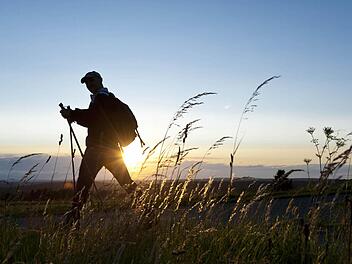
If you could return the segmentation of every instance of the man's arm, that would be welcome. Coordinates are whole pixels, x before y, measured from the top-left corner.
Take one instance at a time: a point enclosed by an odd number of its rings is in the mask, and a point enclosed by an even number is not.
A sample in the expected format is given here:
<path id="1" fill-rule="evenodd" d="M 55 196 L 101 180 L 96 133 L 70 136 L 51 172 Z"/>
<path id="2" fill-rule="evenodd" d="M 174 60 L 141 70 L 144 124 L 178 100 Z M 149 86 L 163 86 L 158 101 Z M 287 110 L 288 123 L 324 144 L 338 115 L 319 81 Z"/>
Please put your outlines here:
<path id="1" fill-rule="evenodd" d="M 70 115 L 70 119 L 73 121 L 78 122 L 76 123 L 84 127 L 89 127 L 92 121 L 92 118 L 94 121 L 93 115 L 93 111 L 92 113 L 91 109 L 80 109 L 76 108 L 76 109 L 71 111 Z"/>
<path id="2" fill-rule="evenodd" d="M 72 110 L 69 108 L 65 108 L 60 111 L 60 112 L 63 118 L 67 119 L 70 123 L 74 122 L 75 121 L 80 125 L 86 127 L 88 127 L 89 123 L 89 120 L 86 118 L 90 115 L 89 113 L 89 109 L 78 109 Z"/>
<path id="3" fill-rule="evenodd" d="M 85 127 L 89 127 L 93 122 L 96 123 L 101 119 L 104 114 L 103 111 L 103 107 L 106 102 L 105 102 L 109 96 L 98 94 L 93 102 L 88 109 L 77 109 L 77 108 L 70 113 L 70 120 L 75 121 L 80 125 Z"/>

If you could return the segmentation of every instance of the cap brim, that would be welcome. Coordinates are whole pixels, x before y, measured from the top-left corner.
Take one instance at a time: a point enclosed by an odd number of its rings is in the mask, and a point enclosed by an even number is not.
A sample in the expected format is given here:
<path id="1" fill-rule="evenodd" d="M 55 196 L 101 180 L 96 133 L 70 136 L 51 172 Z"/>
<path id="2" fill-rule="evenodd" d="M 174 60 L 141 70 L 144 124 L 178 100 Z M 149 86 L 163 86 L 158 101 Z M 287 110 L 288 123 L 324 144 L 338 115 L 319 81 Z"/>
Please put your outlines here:
<path id="1" fill-rule="evenodd" d="M 86 77 L 83 77 L 81 80 L 81 84 L 85 83 L 86 81 Z"/>

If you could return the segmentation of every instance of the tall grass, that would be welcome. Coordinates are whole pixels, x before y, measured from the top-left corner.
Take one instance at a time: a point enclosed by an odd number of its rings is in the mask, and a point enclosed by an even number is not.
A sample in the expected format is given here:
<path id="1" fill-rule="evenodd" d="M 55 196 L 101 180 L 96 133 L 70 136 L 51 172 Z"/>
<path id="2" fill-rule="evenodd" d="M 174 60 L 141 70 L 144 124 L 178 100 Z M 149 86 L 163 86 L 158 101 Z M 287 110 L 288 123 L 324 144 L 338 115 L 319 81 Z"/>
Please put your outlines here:
<path id="1" fill-rule="evenodd" d="M 18 164 L 23 160 L 28 158 L 44 154 L 42 153 L 33 153 L 29 154 L 19 157 L 11 166 L 9 170 L 7 175 L 7 179 L 6 182 L 9 182 L 10 178 L 10 175 L 14 167 Z"/>
<path id="2" fill-rule="evenodd" d="M 157 189 L 145 181 L 142 196 L 128 198 L 116 193 L 109 198 L 109 212 L 105 215 L 93 203 L 89 203 L 83 208 L 81 229 L 77 230 L 73 227 L 60 225 L 58 217 L 47 212 L 53 204 L 49 201 L 43 211 L 41 222 L 31 228 L 23 230 L 10 220 L 1 217 L 0 248 L 0 257 L 5 264 L 19 261 L 41 263 L 168 263 L 313 263 L 343 263 L 348 257 L 348 243 L 351 217 L 350 206 L 345 219 L 339 207 L 345 205 L 342 200 L 334 201 L 333 216 L 326 217 L 331 205 L 326 203 L 322 203 L 308 211 L 305 217 L 301 215 L 295 201 L 291 200 L 280 217 L 272 217 L 277 201 L 259 189 L 257 194 L 243 191 L 233 203 L 227 203 L 222 197 L 217 185 L 211 179 L 206 183 L 193 182 L 191 176 L 176 185 L 176 180 L 162 182 Z M 226 196 L 226 189 L 221 193 Z"/>
<path id="3" fill-rule="evenodd" d="M 58 144 L 58 148 L 55 160 L 53 172 L 51 177 L 51 181 L 50 181 L 52 185 L 53 182 L 56 170 L 57 163 L 58 159 L 58 156 L 60 151 L 61 145 L 63 141 L 63 134 L 60 134 L 60 138 Z"/>
<path id="4" fill-rule="evenodd" d="M 156 181 L 160 169 L 163 165 L 164 160 L 165 162 L 165 157 L 168 157 L 169 153 L 172 148 L 172 144 L 175 144 L 174 139 L 168 147 L 164 148 L 165 143 L 168 137 L 170 131 L 172 127 L 177 126 L 177 122 L 186 114 L 192 109 L 197 106 L 202 105 L 204 102 L 200 100 L 204 98 L 202 97 L 217 94 L 213 92 L 203 92 L 192 97 L 183 102 L 172 118 L 166 130 L 163 138 L 161 142 L 160 150 L 159 155 L 157 160 L 156 171 L 155 176 L 156 174 Z M 190 126 L 198 120 L 196 120 L 187 124 L 178 134 L 178 140 L 182 139 L 182 143 L 184 147 L 186 138 L 187 138 Z"/>
<path id="5" fill-rule="evenodd" d="M 271 81 L 275 79 L 280 78 L 280 76 L 273 76 L 267 79 L 258 86 L 255 89 L 245 104 L 240 116 L 240 118 L 235 128 L 233 147 L 232 151 L 230 154 L 230 183 L 228 193 L 230 195 L 232 187 L 233 173 L 233 171 L 235 159 L 236 154 L 240 146 L 244 136 L 243 134 L 240 138 L 240 133 L 244 120 L 248 119 L 248 114 L 254 111 L 257 107 L 258 106 L 256 102 L 259 100 L 260 93 L 262 88 Z"/>
<path id="6" fill-rule="evenodd" d="M 32 203 L 33 207 L 41 208 L 35 211 L 42 212 L 41 216 L 33 215 L 33 224 L 19 226 L 15 218 L 8 215 L 0 218 L 0 258 L 3 263 L 25 262 L 34 263 L 346 263 L 351 258 L 352 226 L 352 204 L 350 199 L 345 199 L 345 185 L 338 185 L 333 198 L 326 195 L 308 208 L 306 212 L 301 212 L 298 201 L 292 198 L 277 199 L 267 183 L 256 187 L 249 185 L 228 199 L 228 190 L 233 180 L 195 180 L 206 157 L 215 149 L 222 146 L 229 137 L 223 137 L 214 142 L 206 151 L 201 160 L 186 168 L 181 167 L 183 161 L 194 148 L 186 145 L 190 132 L 198 127 L 197 121 L 188 122 L 172 136 L 170 129 L 190 108 L 199 104 L 199 96 L 194 99 L 185 101 L 173 118 L 162 140 L 153 147 L 146 148 L 146 161 L 142 164 L 141 171 L 146 166 L 147 160 L 154 155 L 158 156 L 154 178 L 140 182 L 140 192 L 128 197 L 122 190 L 111 190 L 104 202 L 104 210 L 97 206 L 93 197 L 83 208 L 80 229 L 62 224 L 60 216 L 50 212 L 57 206 L 54 201 L 48 200 L 45 205 Z M 331 158 L 327 166 L 330 175 L 346 162 L 350 154 L 350 147 L 345 150 L 340 148 Z M 241 143 L 235 137 L 235 150 Z M 32 219 L 30 213 L 26 219 Z"/>

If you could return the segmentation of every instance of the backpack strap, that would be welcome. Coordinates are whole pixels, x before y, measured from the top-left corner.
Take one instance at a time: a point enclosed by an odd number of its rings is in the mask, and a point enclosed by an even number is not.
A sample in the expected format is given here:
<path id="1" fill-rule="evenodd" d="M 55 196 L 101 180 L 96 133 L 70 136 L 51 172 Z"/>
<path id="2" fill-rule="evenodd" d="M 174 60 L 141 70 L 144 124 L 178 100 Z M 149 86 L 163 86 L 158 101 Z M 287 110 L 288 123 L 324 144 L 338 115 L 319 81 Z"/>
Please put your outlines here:
<path id="1" fill-rule="evenodd" d="M 142 149 L 144 147 L 145 143 L 142 139 L 138 131 L 138 129 L 135 130 L 138 137 L 140 141 L 141 147 Z"/>

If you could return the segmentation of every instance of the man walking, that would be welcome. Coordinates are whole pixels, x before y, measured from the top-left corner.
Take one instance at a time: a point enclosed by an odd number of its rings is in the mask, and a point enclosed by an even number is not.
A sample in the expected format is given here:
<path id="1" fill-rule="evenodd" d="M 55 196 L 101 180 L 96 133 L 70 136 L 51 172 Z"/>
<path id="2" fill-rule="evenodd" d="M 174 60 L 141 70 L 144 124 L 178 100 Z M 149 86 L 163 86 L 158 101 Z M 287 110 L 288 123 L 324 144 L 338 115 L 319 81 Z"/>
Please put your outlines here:
<path id="1" fill-rule="evenodd" d="M 88 109 L 62 109 L 60 112 L 62 116 L 70 122 L 76 122 L 80 125 L 88 128 L 88 134 L 86 138 L 86 149 L 82 159 L 73 202 L 73 209 L 71 213 L 74 220 L 79 220 L 79 211 L 87 200 L 89 194 L 89 190 L 99 170 L 104 166 L 110 171 L 124 189 L 129 193 L 133 192 L 136 188 L 136 184 L 131 178 L 123 159 L 121 149 L 114 130 L 111 125 L 111 120 L 108 118 L 113 106 L 112 100 L 116 99 L 112 93 L 109 93 L 108 89 L 103 86 L 101 75 L 97 72 L 93 71 L 88 73 L 81 79 L 81 83 L 86 85 L 87 89 L 91 92 L 91 101 Z"/>

